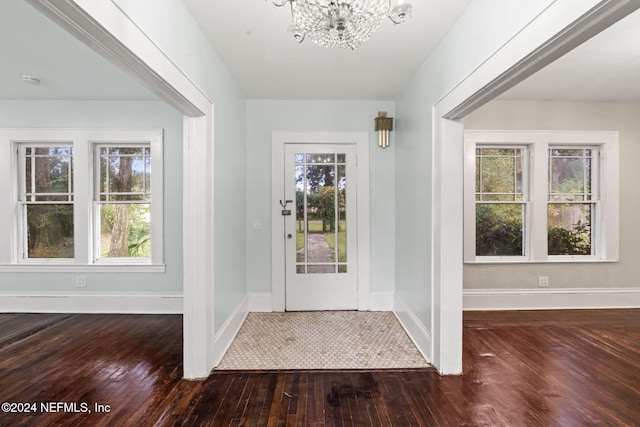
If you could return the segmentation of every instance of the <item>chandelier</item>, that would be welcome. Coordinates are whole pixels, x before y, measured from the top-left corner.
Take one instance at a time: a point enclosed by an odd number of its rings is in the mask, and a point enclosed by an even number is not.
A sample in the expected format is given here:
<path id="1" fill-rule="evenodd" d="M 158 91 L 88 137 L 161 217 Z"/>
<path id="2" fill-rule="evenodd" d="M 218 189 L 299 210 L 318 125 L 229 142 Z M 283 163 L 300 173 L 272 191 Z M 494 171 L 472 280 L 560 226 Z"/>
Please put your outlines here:
<path id="1" fill-rule="evenodd" d="M 370 38 L 387 17 L 395 24 L 403 23 L 411 14 L 412 6 L 403 0 L 398 0 L 397 6 L 391 7 L 391 0 L 272 0 L 274 5 L 280 7 L 290 3 L 292 18 L 290 29 L 297 41 L 301 42 L 307 37 L 320 46 L 358 49 L 362 43 Z"/>

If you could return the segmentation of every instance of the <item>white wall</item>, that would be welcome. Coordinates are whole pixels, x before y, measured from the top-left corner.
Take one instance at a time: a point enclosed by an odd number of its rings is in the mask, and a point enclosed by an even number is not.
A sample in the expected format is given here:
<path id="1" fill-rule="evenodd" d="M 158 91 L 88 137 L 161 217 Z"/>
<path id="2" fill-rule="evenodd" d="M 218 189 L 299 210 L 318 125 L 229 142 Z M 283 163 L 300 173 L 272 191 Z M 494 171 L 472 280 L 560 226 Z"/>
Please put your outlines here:
<path id="1" fill-rule="evenodd" d="M 504 0 L 474 0 L 433 53 L 419 70 L 397 101 L 396 190 L 396 298 L 421 326 L 429 332 L 432 327 L 432 235 L 431 231 L 432 221 L 432 107 L 445 95 L 507 42 L 522 28 L 553 2 L 549 0 L 522 1 Z"/>
<path id="2" fill-rule="evenodd" d="M 615 263 L 504 265 L 464 265 L 464 289 L 538 289 L 538 276 L 548 276 L 551 290 L 561 288 L 597 289 L 602 288 L 640 288 L 640 269 L 637 262 L 640 257 L 640 227 L 637 222 L 640 209 L 640 200 L 637 189 L 640 182 L 640 169 L 637 165 L 637 160 L 640 156 L 640 103 L 535 101 L 492 101 L 464 119 L 465 129 L 518 130 L 603 130 L 620 132 L 620 242 L 620 261 Z"/>
<path id="3" fill-rule="evenodd" d="M 235 79 L 210 44 L 189 12 L 180 0 L 116 0 L 116 2 L 146 34 L 196 86 L 200 88 L 214 103 L 214 139 L 215 151 L 214 180 L 215 184 L 214 219 L 214 252 L 215 256 L 214 303 L 214 328 L 217 333 L 246 295 L 246 228 L 244 212 L 246 208 L 245 139 L 245 99 L 239 88 Z"/>
<path id="4" fill-rule="evenodd" d="M 271 292 L 271 158 L 271 132 L 292 130 L 327 131 L 370 131 L 370 161 L 371 261 L 371 292 L 394 292 L 394 264 L 393 253 L 395 245 L 394 226 L 394 159 L 395 143 L 392 135 L 390 147 L 384 150 L 377 147 L 377 136 L 374 131 L 374 119 L 379 111 L 387 111 L 389 116 L 394 117 L 395 113 L 394 101 L 327 101 L 249 100 L 247 104 L 247 161 L 246 165 L 247 203 L 246 225 L 247 231 L 247 279 L 249 292 Z M 264 226 L 263 230 L 251 230 L 251 219 L 262 219 Z"/>
<path id="5" fill-rule="evenodd" d="M 113 293 L 117 294 L 138 293 L 182 293 L 182 115 L 160 101 L 0 101 L 0 128 L 107 128 L 164 129 L 164 155 L 165 251 L 166 273 L 114 273 L 107 274 L 87 273 L 87 288 L 75 287 L 75 273 L 0 273 L 0 292 L 17 293 L 43 293 L 52 292 L 85 294 L 96 293 Z"/>

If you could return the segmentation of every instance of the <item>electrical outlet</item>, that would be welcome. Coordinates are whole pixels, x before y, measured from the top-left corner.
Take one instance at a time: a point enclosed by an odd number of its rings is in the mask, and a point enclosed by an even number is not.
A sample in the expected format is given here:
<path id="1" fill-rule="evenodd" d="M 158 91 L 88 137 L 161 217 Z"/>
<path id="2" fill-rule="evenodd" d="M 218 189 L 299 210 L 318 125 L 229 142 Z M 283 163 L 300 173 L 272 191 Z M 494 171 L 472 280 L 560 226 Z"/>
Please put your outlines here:
<path id="1" fill-rule="evenodd" d="M 538 283 L 539 287 L 549 287 L 549 277 L 547 276 L 539 276 L 539 281 Z"/>
<path id="2" fill-rule="evenodd" d="M 75 276 L 75 283 L 76 287 L 85 287 L 87 286 L 86 277 L 85 275 L 79 275 Z"/>

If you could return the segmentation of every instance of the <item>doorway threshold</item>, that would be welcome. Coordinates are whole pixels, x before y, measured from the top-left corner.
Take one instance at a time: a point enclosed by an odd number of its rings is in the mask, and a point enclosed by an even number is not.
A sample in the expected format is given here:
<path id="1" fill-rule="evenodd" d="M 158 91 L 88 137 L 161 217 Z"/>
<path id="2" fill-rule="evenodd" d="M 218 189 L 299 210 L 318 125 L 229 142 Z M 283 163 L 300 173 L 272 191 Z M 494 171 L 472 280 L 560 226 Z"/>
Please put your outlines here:
<path id="1" fill-rule="evenodd" d="M 249 313 L 238 334 L 216 370 L 334 370 L 407 369 L 431 367 L 417 349 L 393 314 L 389 312 L 333 311 L 312 311 L 307 312 Z"/>

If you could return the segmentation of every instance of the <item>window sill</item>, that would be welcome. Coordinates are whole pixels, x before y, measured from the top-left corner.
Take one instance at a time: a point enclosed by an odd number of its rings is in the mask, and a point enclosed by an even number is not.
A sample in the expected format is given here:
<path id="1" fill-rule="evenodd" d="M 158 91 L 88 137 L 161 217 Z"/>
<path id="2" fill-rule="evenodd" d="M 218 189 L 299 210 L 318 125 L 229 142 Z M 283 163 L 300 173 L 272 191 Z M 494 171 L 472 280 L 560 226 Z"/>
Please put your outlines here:
<path id="1" fill-rule="evenodd" d="M 166 273 L 166 264 L 98 264 L 87 265 L 55 264 L 29 263 L 27 264 L 6 264 L 0 265 L 0 273 L 98 273 Z"/>
<path id="2" fill-rule="evenodd" d="M 620 262 L 619 260 L 597 259 L 568 259 L 537 260 L 504 260 L 506 259 L 498 260 L 482 260 L 464 261 L 464 265 L 512 265 L 519 264 L 523 265 L 540 264 L 591 264 L 614 263 Z"/>

